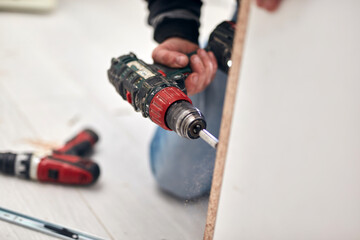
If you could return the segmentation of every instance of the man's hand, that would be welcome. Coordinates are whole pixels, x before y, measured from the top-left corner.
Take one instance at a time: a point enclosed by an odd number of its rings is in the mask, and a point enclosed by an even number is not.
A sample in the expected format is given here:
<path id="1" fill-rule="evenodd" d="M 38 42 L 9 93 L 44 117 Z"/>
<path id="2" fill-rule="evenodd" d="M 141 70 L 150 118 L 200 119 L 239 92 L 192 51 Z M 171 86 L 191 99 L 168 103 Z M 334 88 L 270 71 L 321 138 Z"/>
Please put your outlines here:
<path id="1" fill-rule="evenodd" d="M 198 45 L 184 39 L 176 37 L 172 37 L 167 39 L 155 48 L 152 54 L 152 59 L 156 62 L 172 68 L 181 68 L 186 67 L 189 63 L 189 59 L 186 54 L 196 51 L 198 52 L 190 57 L 190 66 L 193 72 L 189 75 L 185 81 L 185 85 L 189 96 L 191 96 L 204 90 L 212 81 L 214 79 L 217 68 L 217 62 L 213 53 L 200 49 Z M 279 6 L 281 0 L 256 0 L 257 5 L 261 8 L 263 8 L 269 11 L 275 11 Z"/>
<path id="2" fill-rule="evenodd" d="M 256 2 L 258 6 L 258 7 L 263 8 L 271 12 L 276 10 L 279 6 L 281 0 L 256 0 Z"/>
<path id="3" fill-rule="evenodd" d="M 203 49 L 199 49 L 199 46 L 187 40 L 175 37 L 166 40 L 155 48 L 152 54 L 152 59 L 156 62 L 172 68 L 181 68 L 186 67 L 189 63 L 189 59 L 186 54 L 196 51 L 197 53 L 190 57 L 190 66 L 193 72 L 189 75 L 185 81 L 185 85 L 189 96 L 193 95 L 204 90 L 212 81 L 214 79 L 217 68 L 217 62 L 215 57 L 212 52 L 207 52 Z"/>

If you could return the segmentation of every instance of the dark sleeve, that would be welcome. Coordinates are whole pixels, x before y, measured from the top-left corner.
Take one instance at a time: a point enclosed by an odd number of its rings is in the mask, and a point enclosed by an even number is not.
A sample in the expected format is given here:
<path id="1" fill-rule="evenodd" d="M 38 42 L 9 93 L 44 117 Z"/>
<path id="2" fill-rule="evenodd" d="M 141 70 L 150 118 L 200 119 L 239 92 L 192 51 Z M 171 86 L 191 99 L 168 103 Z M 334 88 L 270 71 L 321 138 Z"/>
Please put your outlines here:
<path id="1" fill-rule="evenodd" d="M 202 4 L 202 0 L 148 0 L 148 8 L 150 12 L 148 19 L 148 23 L 154 27 L 154 39 L 160 43 L 170 37 L 180 37 L 188 40 L 197 44 L 198 44 L 199 31 L 200 21 L 200 11 Z"/>

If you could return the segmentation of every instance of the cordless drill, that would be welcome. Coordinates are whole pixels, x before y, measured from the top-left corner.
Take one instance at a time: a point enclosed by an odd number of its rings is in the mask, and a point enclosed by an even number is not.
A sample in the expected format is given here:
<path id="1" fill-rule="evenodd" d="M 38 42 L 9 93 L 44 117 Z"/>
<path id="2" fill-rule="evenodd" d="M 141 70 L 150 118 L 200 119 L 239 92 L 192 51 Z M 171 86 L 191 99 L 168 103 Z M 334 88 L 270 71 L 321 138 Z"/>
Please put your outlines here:
<path id="1" fill-rule="evenodd" d="M 206 122 L 204 116 L 197 108 L 193 106 L 190 98 L 186 95 L 185 80 L 191 72 L 190 66 L 180 69 L 172 69 L 159 64 L 154 64 L 150 65 L 139 59 L 133 52 L 116 58 L 112 58 L 111 66 L 108 72 L 108 78 L 122 98 L 130 103 L 136 111 L 140 111 L 144 117 L 148 117 L 156 124 L 167 130 L 172 130 L 181 136 L 190 139 L 196 139 L 200 137 L 216 149 L 218 140 L 206 130 Z M 218 25 L 210 35 L 206 50 L 213 52 L 217 60 L 219 69 L 227 73 L 231 65 L 231 53 L 235 27 L 234 22 L 225 21 Z"/>
<path id="2" fill-rule="evenodd" d="M 15 175 L 27 179 L 31 179 L 46 182 L 52 182 L 65 184 L 82 185 L 87 185 L 93 183 L 98 179 L 100 172 L 99 166 L 94 162 L 86 157 L 92 150 L 94 145 L 99 139 L 98 135 L 93 131 L 89 129 L 85 129 L 68 141 L 60 148 L 53 150 L 51 153 L 43 155 L 39 155 L 32 153 L 21 153 L 17 154 L 8 152 L 4 153 L 0 153 L 0 172 L 10 175 Z"/>

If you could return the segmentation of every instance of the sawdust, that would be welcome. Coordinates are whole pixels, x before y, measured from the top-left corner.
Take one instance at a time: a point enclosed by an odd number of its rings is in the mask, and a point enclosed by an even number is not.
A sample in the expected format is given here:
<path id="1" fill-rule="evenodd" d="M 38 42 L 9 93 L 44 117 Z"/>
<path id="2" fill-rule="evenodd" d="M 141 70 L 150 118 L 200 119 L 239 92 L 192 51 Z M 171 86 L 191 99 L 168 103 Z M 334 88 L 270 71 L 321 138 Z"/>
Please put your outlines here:
<path id="1" fill-rule="evenodd" d="M 123 109 L 116 109 L 112 110 L 112 115 L 116 117 L 119 117 L 128 116 L 132 114 L 133 114 L 133 108 L 132 110 L 129 106 L 129 108 Z"/>
<path id="2" fill-rule="evenodd" d="M 67 125 L 69 126 L 73 126 L 80 121 L 81 118 L 80 115 L 77 114 L 75 115 L 68 120 Z"/>
<path id="3" fill-rule="evenodd" d="M 37 139 L 22 139 L 21 141 L 38 149 L 43 150 L 50 150 L 54 149 L 59 148 L 60 144 L 53 142 L 46 141 Z"/>

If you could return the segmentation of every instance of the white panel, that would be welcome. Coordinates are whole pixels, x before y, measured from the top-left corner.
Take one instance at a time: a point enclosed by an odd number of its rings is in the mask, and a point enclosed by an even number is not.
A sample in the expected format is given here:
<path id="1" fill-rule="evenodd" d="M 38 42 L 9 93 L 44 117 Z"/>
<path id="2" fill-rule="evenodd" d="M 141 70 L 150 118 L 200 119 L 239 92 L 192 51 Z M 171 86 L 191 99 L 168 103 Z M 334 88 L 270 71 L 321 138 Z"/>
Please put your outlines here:
<path id="1" fill-rule="evenodd" d="M 228 154 L 215 234 L 216 239 L 360 239 L 360 64 L 360 1 L 329 1 L 325 0 L 307 1 L 284 1 L 278 12 L 269 14 L 253 6 L 251 14 L 235 110 Z"/>

